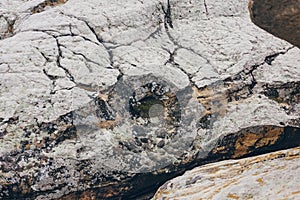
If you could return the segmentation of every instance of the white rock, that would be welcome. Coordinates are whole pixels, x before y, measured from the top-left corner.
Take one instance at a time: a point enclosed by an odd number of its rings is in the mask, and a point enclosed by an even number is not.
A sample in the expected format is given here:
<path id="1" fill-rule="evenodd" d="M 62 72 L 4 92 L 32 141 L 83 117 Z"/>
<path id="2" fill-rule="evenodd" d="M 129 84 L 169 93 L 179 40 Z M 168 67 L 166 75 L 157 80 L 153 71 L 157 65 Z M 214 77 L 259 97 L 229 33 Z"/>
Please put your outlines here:
<path id="1" fill-rule="evenodd" d="M 275 199 L 282 198 L 297 199 L 300 197 L 299 190 L 300 185 L 296 177 L 300 175 L 299 161 L 300 149 L 298 148 L 275 152 L 268 154 L 237 160 L 229 160 L 210 164 L 195 168 L 187 172 L 183 175 L 175 178 L 163 184 L 152 199 L 158 200 L 163 199 L 167 200 L 170 199 L 191 200 L 198 199 L 249 199 Z"/>

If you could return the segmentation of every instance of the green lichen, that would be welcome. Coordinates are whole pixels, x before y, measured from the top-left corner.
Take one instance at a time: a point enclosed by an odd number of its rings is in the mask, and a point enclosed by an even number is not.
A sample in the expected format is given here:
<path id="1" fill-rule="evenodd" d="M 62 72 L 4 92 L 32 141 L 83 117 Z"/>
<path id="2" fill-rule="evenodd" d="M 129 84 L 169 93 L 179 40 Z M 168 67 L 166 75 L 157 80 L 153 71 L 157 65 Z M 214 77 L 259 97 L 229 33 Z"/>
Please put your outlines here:
<path id="1" fill-rule="evenodd" d="M 141 117 L 145 119 L 149 119 L 149 111 L 152 106 L 158 104 L 163 105 L 162 101 L 156 96 L 154 95 L 149 95 L 140 100 L 138 104 L 134 106 L 133 107 L 132 111 L 134 112 L 137 117 Z"/>

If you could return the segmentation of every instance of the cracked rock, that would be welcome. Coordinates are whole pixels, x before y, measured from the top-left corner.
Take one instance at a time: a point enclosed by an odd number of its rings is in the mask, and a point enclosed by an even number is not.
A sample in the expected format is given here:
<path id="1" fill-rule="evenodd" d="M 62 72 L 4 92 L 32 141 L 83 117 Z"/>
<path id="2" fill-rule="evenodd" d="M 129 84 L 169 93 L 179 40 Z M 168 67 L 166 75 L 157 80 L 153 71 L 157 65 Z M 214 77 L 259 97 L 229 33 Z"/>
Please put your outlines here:
<path id="1" fill-rule="evenodd" d="M 57 1 L 32 0 L 24 1 L 0 1 L 0 34 L 4 34 L 0 42 L 0 199 L 124 199 L 149 198 L 162 183 L 196 166 L 227 159 L 246 157 L 299 146 L 299 49 L 282 40 L 267 33 L 252 24 L 248 16 L 247 1 L 230 0 L 225 5 L 223 1 L 193 1 L 187 0 L 157 1 L 130 0 L 125 2 L 113 1 L 79 0 Z M 14 21 L 11 34 L 6 35 L 7 23 Z"/>

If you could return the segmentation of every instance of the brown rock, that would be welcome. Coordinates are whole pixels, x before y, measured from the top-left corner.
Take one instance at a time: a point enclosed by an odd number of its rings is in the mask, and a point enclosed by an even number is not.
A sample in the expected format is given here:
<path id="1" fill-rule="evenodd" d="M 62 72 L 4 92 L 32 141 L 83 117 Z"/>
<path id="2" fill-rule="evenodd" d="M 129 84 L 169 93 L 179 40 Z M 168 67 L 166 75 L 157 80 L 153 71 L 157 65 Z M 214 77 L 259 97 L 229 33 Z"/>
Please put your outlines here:
<path id="1" fill-rule="evenodd" d="M 216 161 L 226 159 L 239 158 L 248 156 L 257 155 L 263 153 L 274 151 L 281 149 L 294 147 L 299 146 L 299 129 L 292 127 L 283 127 L 268 125 L 263 126 L 249 127 L 239 131 L 235 133 L 230 134 L 219 140 L 213 150 L 209 153 L 208 157 L 212 160 Z"/>
<path id="2" fill-rule="evenodd" d="M 300 0 L 284 0 L 280 1 L 276 0 L 250 0 L 249 5 L 250 17 L 254 24 L 276 36 L 287 41 L 296 46 L 300 48 Z"/>

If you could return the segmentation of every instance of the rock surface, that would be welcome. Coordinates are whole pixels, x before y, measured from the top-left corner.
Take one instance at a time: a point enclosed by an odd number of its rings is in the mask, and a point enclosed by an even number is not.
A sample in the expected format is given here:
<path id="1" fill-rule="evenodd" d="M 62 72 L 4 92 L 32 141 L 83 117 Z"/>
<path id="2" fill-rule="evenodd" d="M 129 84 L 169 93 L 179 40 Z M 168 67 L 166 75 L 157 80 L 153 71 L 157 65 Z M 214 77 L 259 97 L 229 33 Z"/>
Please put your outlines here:
<path id="1" fill-rule="evenodd" d="M 298 178 L 300 175 L 300 147 L 248 158 L 236 160 L 228 160 L 216 163 L 205 165 L 186 172 L 185 174 L 163 184 L 152 199 L 188 199 L 192 200 L 197 199 L 300 199 L 300 184 Z"/>
<path id="2" fill-rule="evenodd" d="M 132 0 L 124 2 L 114 1 L 46 0 L 10 1 L 0 1 L 0 162 L 0 198 L 5 199 L 66 199 L 141 198 L 151 192 L 166 180 L 182 173 L 186 170 L 200 164 L 231 158 L 237 158 L 292 147 L 299 145 L 300 109 L 299 100 L 300 80 L 299 49 L 261 30 L 251 23 L 247 9 L 247 1 L 230 0 L 225 6 L 223 1 L 152 1 Z"/>
<path id="3" fill-rule="evenodd" d="M 276 36 L 285 40 L 296 46 L 300 47 L 300 0 L 291 0 L 293 1 L 285 0 L 281 1 L 273 0 L 250 0 L 249 5 L 250 15 L 253 22 L 260 27 Z"/>

